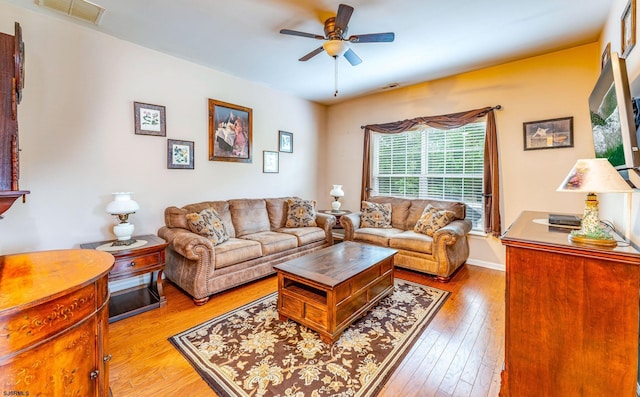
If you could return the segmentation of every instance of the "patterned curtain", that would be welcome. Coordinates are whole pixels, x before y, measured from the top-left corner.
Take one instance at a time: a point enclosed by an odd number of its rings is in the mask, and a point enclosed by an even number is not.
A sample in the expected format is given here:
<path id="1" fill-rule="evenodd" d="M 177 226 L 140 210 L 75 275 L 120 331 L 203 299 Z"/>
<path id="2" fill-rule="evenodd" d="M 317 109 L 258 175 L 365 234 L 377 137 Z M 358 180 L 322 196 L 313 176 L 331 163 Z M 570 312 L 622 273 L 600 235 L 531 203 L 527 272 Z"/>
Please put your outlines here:
<path id="1" fill-rule="evenodd" d="M 486 129 L 484 159 L 484 180 L 485 232 L 495 237 L 501 234 L 500 199 L 499 194 L 499 169 L 496 125 L 495 121 L 494 110 L 502 107 L 496 106 L 445 115 L 423 117 L 381 124 L 363 125 L 364 133 L 363 166 L 361 193 L 361 200 L 366 201 L 370 195 L 371 158 L 370 147 L 371 132 L 390 134 L 396 134 L 409 130 L 418 125 L 424 125 L 439 129 L 451 129 L 460 127 L 486 117 Z"/>

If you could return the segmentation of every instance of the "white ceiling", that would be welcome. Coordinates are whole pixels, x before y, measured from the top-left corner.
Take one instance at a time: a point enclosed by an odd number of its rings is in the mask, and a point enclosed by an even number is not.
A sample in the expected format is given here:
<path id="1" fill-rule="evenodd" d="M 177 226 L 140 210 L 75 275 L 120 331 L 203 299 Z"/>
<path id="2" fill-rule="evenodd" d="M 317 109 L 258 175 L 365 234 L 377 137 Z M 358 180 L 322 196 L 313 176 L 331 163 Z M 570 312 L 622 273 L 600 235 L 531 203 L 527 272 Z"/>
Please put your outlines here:
<path id="1" fill-rule="evenodd" d="M 337 12 L 339 0 L 93 0 L 106 10 L 98 27 L 39 7 L 34 0 L 2 0 L 27 8 L 76 22 L 122 39 L 284 91 L 305 99 L 327 104 L 378 91 L 394 83 L 405 86 L 582 44 L 596 41 L 609 12 L 612 0 L 343 0 L 355 8 L 348 26 L 348 35 L 395 31 L 395 41 L 391 43 L 361 43 L 350 45 L 364 62 L 352 67 L 343 57 L 338 60 L 338 96 L 334 97 L 334 60 L 324 52 L 306 62 L 298 62 L 299 58 L 318 47 L 322 42 L 314 39 L 278 34 L 284 28 L 323 35 L 323 21 Z"/>

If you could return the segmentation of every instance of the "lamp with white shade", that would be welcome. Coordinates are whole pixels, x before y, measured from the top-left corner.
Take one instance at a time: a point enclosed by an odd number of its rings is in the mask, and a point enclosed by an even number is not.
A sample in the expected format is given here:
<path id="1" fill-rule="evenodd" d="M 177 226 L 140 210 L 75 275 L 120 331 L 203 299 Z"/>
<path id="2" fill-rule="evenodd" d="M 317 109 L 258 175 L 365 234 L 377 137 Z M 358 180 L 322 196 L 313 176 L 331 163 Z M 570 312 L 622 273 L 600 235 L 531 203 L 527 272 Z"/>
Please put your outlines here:
<path id="1" fill-rule="evenodd" d="M 134 230 L 134 225 L 128 222 L 128 217 L 140 208 L 137 202 L 131 198 L 132 194 L 131 192 L 114 192 L 114 200 L 107 205 L 106 210 L 107 213 L 117 216 L 119 220 L 118 224 L 114 225 L 113 231 L 117 238 L 117 240 L 113 242 L 112 246 L 127 246 L 137 242 L 132 237 Z"/>
<path id="2" fill-rule="evenodd" d="M 613 247 L 617 245 L 616 240 L 605 230 L 600 225 L 598 202 L 596 193 L 627 193 L 627 207 L 625 236 L 628 242 L 630 236 L 631 192 L 634 192 L 607 159 L 599 158 L 595 159 L 579 159 L 556 191 L 563 192 L 576 192 L 587 193 L 581 226 L 581 230 L 570 233 L 569 239 L 574 242 Z"/>
<path id="3" fill-rule="evenodd" d="M 344 197 L 344 192 L 342 189 L 342 185 L 332 185 L 332 190 L 331 188 L 330 194 L 334 199 L 334 200 L 331 205 L 332 207 L 332 211 L 335 212 L 340 212 L 341 203 L 339 202 L 340 197 Z"/>

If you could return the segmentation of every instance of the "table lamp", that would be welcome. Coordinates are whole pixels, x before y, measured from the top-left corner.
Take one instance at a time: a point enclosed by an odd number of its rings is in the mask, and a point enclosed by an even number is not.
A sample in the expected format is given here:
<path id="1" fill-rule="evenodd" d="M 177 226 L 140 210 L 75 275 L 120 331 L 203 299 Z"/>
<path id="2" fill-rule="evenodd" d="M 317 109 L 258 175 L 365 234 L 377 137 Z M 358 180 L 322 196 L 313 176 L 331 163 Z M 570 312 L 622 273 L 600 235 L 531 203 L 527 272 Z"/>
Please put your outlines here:
<path id="1" fill-rule="evenodd" d="M 581 230 L 572 231 L 569 235 L 569 240 L 578 243 L 584 243 L 593 245 L 613 247 L 617 245 L 616 241 L 600 224 L 598 204 L 596 193 L 629 193 L 633 191 L 607 159 L 599 158 L 597 159 L 579 159 L 556 191 L 563 192 L 576 192 L 587 193 L 581 226 Z M 630 211 L 627 210 L 627 227 L 626 234 L 630 234 Z M 627 197 L 628 207 L 632 204 L 629 196 Z"/>
<path id="2" fill-rule="evenodd" d="M 344 192 L 342 189 L 342 185 L 332 185 L 332 188 L 330 192 L 330 197 L 331 195 L 334 199 L 334 200 L 331 205 L 332 207 L 332 211 L 335 212 L 340 212 L 341 202 L 340 204 L 339 198 L 344 196 Z"/>
<path id="3" fill-rule="evenodd" d="M 113 232 L 116 236 L 117 240 L 113 242 L 112 246 L 127 246 L 137 242 L 132 237 L 134 230 L 134 225 L 128 222 L 128 216 L 136 212 L 139 208 L 138 203 L 131 199 L 132 192 L 114 192 L 114 200 L 107 205 L 106 210 L 107 213 L 117 216 L 120 222 L 113 227 Z"/>

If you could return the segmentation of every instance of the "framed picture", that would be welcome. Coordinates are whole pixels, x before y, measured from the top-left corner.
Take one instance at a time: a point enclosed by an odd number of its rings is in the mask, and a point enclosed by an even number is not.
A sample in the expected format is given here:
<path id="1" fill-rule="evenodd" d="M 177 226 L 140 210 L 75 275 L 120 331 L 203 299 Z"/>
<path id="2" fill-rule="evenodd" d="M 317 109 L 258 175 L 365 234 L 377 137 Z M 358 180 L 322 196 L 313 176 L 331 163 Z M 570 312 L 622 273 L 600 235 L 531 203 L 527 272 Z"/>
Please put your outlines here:
<path id="1" fill-rule="evenodd" d="M 252 109 L 245 107 L 219 101 L 209 98 L 209 161 L 225 161 L 251 163 L 252 159 Z"/>
<path id="2" fill-rule="evenodd" d="M 293 135 L 291 132 L 279 131 L 279 151 L 282 152 L 292 153 L 293 151 Z"/>
<path id="3" fill-rule="evenodd" d="M 531 150 L 555 148 L 569 147 L 573 147 L 573 117 L 561 118 L 537 121 L 523 123 L 524 135 L 524 150 Z"/>
<path id="4" fill-rule="evenodd" d="M 167 168 L 172 169 L 194 169 L 194 142 L 190 141 L 167 139 Z"/>
<path id="5" fill-rule="evenodd" d="M 135 134 L 161 136 L 166 136 L 166 125 L 165 106 L 155 105 L 137 102 L 134 103 Z"/>
<path id="6" fill-rule="evenodd" d="M 629 0 L 629 2 L 625 8 L 621 18 L 621 33 L 622 53 L 622 57 L 626 57 L 630 52 L 634 46 L 636 41 L 636 0 Z"/>
<path id="7" fill-rule="evenodd" d="M 274 151 L 263 151 L 263 173 L 279 173 L 279 153 Z"/>
<path id="8" fill-rule="evenodd" d="M 611 55 L 610 44 L 610 42 L 608 42 L 601 56 L 601 70 L 604 69 L 604 68 L 606 64 L 609 60 Z"/>

